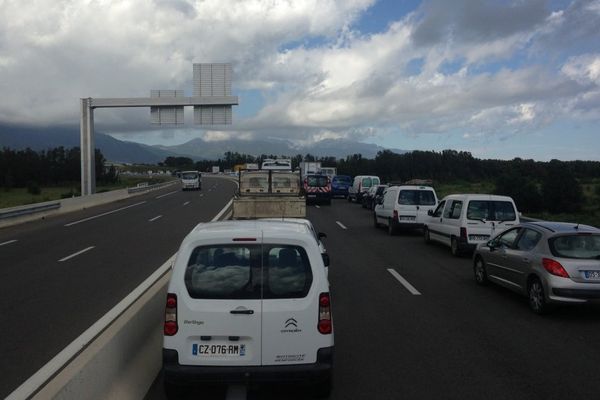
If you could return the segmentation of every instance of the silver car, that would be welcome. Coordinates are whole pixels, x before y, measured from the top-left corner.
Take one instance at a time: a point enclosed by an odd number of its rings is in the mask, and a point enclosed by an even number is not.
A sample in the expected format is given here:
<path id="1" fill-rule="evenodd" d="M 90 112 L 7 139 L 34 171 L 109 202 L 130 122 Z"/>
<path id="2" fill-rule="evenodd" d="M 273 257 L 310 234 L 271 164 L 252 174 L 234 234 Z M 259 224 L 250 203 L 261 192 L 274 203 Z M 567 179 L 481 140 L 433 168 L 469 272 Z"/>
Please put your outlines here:
<path id="1" fill-rule="evenodd" d="M 480 286 L 492 282 L 528 296 L 530 308 L 537 314 L 545 313 L 552 303 L 565 303 L 576 304 L 600 299 L 600 229 L 590 226 L 569 223 L 547 222 L 529 222 L 520 224 L 500 234 L 484 244 L 478 245 L 473 256 L 474 279 Z"/>

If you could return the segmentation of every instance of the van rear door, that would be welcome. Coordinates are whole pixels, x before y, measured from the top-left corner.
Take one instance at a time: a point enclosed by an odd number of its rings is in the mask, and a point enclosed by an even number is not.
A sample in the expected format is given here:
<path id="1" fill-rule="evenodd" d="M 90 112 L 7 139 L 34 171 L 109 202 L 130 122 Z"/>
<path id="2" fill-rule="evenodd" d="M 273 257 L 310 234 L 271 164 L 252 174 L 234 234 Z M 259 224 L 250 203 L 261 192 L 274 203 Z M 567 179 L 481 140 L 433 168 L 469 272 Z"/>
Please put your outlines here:
<path id="1" fill-rule="evenodd" d="M 320 335 L 317 331 L 318 314 L 319 310 L 318 297 L 319 293 L 312 289 L 314 282 L 325 281 L 321 275 L 313 276 L 318 273 L 322 274 L 323 270 L 313 272 L 307 251 L 302 245 L 294 244 L 264 244 L 263 254 L 264 266 L 263 270 L 264 274 L 262 324 L 263 343 L 262 350 L 262 365 L 286 365 L 312 363 L 316 362 L 316 351 L 320 346 L 314 339 Z"/>
<path id="2" fill-rule="evenodd" d="M 228 244 L 200 246 L 192 251 L 184 276 L 185 290 L 180 292 L 177 307 L 179 330 L 177 334 L 180 338 L 177 342 L 180 365 L 222 366 L 233 365 L 260 365 L 262 348 L 261 333 L 262 305 L 260 284 L 262 272 L 261 252 L 262 246 L 255 238 L 251 244 Z"/>
<path id="3" fill-rule="evenodd" d="M 509 201 L 499 200 L 470 200 L 468 204 L 467 213 L 467 231 L 469 242 L 484 242 L 488 240 L 492 237 L 506 230 L 520 222 L 513 203 Z"/>

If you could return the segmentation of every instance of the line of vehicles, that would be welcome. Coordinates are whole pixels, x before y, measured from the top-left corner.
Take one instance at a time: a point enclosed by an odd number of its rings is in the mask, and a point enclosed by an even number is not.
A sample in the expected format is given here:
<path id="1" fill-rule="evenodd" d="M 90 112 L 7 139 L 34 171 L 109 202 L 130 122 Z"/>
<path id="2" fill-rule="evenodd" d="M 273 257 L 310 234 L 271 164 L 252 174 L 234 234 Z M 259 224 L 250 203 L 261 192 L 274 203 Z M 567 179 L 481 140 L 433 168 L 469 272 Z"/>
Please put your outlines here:
<path id="1" fill-rule="evenodd" d="M 432 186 L 404 184 L 381 185 L 378 176 L 357 176 L 360 183 L 356 192 L 351 191 L 349 201 L 354 200 L 373 210 L 373 221 L 376 228 L 385 227 L 390 235 L 395 235 L 402 229 L 422 229 L 425 243 L 437 242 L 448 246 L 452 255 L 472 254 L 474 280 L 482 286 L 492 282 L 527 296 L 531 310 L 539 315 L 545 313 L 555 304 L 577 304 L 600 301 L 600 229 L 582 224 L 539 221 L 522 222 L 513 199 L 507 196 L 484 194 L 451 194 L 439 200 Z"/>

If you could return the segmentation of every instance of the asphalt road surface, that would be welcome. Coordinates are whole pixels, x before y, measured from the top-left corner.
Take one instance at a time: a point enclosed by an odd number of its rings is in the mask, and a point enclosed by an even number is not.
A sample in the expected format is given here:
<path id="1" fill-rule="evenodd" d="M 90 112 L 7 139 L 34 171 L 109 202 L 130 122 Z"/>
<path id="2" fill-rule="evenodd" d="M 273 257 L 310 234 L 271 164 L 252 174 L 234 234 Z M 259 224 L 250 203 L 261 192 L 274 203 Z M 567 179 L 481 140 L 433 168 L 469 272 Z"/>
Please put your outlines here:
<path id="1" fill-rule="evenodd" d="M 211 220 L 230 199 L 236 184 L 229 180 L 204 177 L 202 191 L 182 191 L 177 184 L 143 195 L 112 203 L 17 226 L 0 229 L 0 313 L 5 323 L 0 332 L 0 398 L 4 398 L 125 297 L 176 252 L 183 238 L 197 223 Z"/>
<path id="2" fill-rule="evenodd" d="M 330 277 L 336 344 L 333 399 L 599 399 L 600 395 L 597 384 L 600 361 L 600 309 L 599 305 L 580 307 L 560 307 L 548 316 L 540 317 L 530 312 L 525 298 L 497 286 L 481 287 L 474 284 L 470 257 L 454 258 L 447 247 L 425 244 L 420 232 L 404 232 L 397 236 L 388 236 L 386 230 L 374 228 L 371 212 L 342 200 L 335 200 L 331 206 L 309 207 L 308 216 L 318 230 L 328 234 L 325 244 L 331 257 Z M 309 399 L 305 391 L 287 387 L 267 387 L 249 388 L 237 387 L 209 394 L 200 388 L 189 398 Z M 147 395 L 146 400 L 164 399 L 160 374 Z"/>

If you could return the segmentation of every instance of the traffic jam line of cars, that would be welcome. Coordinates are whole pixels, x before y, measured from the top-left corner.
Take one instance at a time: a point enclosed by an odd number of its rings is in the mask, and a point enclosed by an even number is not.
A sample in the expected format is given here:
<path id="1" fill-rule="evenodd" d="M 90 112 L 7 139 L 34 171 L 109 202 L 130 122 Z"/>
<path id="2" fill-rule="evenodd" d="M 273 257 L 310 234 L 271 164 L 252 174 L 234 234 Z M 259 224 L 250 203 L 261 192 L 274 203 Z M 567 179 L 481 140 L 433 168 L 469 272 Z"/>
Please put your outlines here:
<path id="1" fill-rule="evenodd" d="M 539 221 L 531 222 L 522 222 L 513 199 L 507 196 L 483 194 L 451 194 L 439 200 L 432 186 L 418 185 L 381 185 L 378 176 L 356 176 L 347 198 L 373 210 L 373 222 L 375 227 L 385 227 L 390 235 L 396 235 L 402 229 L 422 229 L 425 243 L 437 242 L 448 246 L 452 255 L 457 256 L 472 254 L 474 281 L 481 285 L 494 283 L 526 296 L 533 313 L 544 314 L 556 304 L 579 304 L 600 301 L 600 229 L 575 223 L 563 223 Z"/>

